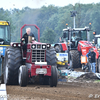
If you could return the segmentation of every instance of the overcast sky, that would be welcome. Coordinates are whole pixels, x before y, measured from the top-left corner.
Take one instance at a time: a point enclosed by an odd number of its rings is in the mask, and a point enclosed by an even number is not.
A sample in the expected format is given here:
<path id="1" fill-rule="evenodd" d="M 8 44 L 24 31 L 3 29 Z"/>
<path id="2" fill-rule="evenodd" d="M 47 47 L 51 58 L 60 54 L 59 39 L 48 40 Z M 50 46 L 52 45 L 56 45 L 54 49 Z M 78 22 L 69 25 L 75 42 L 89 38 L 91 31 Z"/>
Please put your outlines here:
<path id="1" fill-rule="evenodd" d="M 100 2 L 100 0 L 0 0 L 0 8 L 8 9 L 13 8 L 11 9 L 16 8 L 22 9 L 22 8 L 27 6 L 31 8 L 39 8 L 43 6 L 43 5 L 47 6 L 51 4 L 53 4 L 53 5 L 62 7 L 68 5 L 69 4 L 73 4 L 74 5 L 76 3 L 84 3 L 82 4 L 86 3 L 84 4 L 91 3 L 96 3 Z"/>

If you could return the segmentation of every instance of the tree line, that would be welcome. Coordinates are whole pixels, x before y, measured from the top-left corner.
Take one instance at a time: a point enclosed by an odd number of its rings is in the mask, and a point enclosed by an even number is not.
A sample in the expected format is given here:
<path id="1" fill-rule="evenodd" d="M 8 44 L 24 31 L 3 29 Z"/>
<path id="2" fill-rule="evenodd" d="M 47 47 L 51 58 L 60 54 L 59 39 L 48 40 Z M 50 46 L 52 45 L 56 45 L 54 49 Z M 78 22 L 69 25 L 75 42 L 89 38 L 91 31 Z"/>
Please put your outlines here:
<path id="1" fill-rule="evenodd" d="M 2 8 L 0 8 L 0 20 L 5 20 L 10 21 L 11 25 L 11 35 L 12 41 L 17 42 L 21 41 L 20 40 L 20 28 L 25 24 L 36 24 L 40 29 L 40 36 L 41 42 L 54 43 L 59 42 L 59 37 L 63 36 L 62 35 L 62 31 L 65 27 L 66 29 L 66 23 L 67 23 L 69 27 L 73 27 L 73 18 L 71 16 L 70 11 L 76 10 L 78 13 L 76 17 L 76 27 L 77 27 L 81 28 L 89 25 L 90 22 L 93 30 L 95 30 L 97 34 L 100 34 L 99 32 L 100 30 L 100 9 L 100 3 L 94 4 L 95 3 L 89 4 L 84 4 L 76 3 L 75 6 L 74 6 L 70 4 L 66 6 L 62 7 L 57 7 L 53 5 L 49 5 L 48 7 L 44 6 L 38 9 L 34 9 L 27 7 L 23 8 L 22 10 L 18 9 L 5 10 Z M 33 27 L 31 27 L 32 31 L 34 34 L 37 39 L 37 30 Z M 25 33 L 25 29 L 23 29 L 23 34 Z"/>

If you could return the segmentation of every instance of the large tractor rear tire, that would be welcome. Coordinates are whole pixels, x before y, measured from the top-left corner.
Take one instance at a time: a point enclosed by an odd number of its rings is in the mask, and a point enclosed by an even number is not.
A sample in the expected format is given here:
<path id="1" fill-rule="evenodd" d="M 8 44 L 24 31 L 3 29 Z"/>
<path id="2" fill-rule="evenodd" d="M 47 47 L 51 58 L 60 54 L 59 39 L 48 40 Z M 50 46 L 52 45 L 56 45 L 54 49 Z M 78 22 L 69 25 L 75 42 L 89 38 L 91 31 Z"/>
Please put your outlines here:
<path id="1" fill-rule="evenodd" d="M 49 48 L 51 49 L 46 50 L 46 61 L 48 65 L 57 65 L 57 63 L 56 52 L 54 48 Z"/>
<path id="2" fill-rule="evenodd" d="M 45 83 L 50 83 L 50 85 L 51 87 L 56 86 L 57 86 L 58 79 L 57 68 L 57 63 L 56 52 L 54 48 L 51 48 L 47 50 L 46 53 L 46 61 L 48 65 L 51 65 L 51 76 L 48 81 L 48 82 Z M 47 78 L 47 77 L 46 76 L 46 78 Z"/>
<path id="3" fill-rule="evenodd" d="M 18 73 L 19 67 L 20 67 L 22 62 L 22 58 L 21 49 L 20 48 L 16 48 L 9 46 L 11 47 L 7 47 L 6 50 L 4 60 L 4 83 L 9 85 L 13 85 L 18 84 Z"/>
<path id="4" fill-rule="evenodd" d="M 81 66 L 79 53 L 77 50 L 71 50 L 70 53 L 70 59 L 71 67 L 74 68 L 79 68 Z"/>
<path id="5" fill-rule="evenodd" d="M 21 67 L 20 65 L 19 72 L 19 76 L 18 81 L 19 79 L 19 84 L 22 88 L 23 87 L 27 86 L 28 82 L 28 71 L 27 66 L 23 65 Z"/>

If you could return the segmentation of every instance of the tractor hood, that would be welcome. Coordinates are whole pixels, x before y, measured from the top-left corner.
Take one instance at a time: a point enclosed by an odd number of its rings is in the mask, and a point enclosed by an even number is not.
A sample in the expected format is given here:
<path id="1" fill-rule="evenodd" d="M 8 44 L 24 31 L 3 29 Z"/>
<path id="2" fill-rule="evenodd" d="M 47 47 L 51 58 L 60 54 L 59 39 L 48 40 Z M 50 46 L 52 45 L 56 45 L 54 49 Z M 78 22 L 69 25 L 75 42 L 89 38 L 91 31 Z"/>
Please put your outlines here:
<path id="1" fill-rule="evenodd" d="M 47 44 L 45 43 L 38 42 L 36 41 L 32 41 L 32 44 Z"/>
<path id="2" fill-rule="evenodd" d="M 95 53 L 96 53 L 96 57 L 98 60 L 99 54 L 99 52 L 98 52 L 96 47 L 92 45 L 92 43 L 88 41 L 79 41 L 78 46 L 78 51 L 81 52 L 82 55 L 86 55 L 89 51 L 92 47 L 93 48 Z"/>
<path id="3" fill-rule="evenodd" d="M 41 49 L 45 50 L 50 48 L 51 46 L 51 44 L 43 43 L 35 41 L 31 41 L 33 42 L 27 44 L 27 48 L 30 49 L 31 48 L 35 50 L 41 50 L 39 49 L 43 50 Z"/>
<path id="4" fill-rule="evenodd" d="M 92 43 L 88 41 L 79 41 L 79 44 L 83 47 L 93 47 Z"/>

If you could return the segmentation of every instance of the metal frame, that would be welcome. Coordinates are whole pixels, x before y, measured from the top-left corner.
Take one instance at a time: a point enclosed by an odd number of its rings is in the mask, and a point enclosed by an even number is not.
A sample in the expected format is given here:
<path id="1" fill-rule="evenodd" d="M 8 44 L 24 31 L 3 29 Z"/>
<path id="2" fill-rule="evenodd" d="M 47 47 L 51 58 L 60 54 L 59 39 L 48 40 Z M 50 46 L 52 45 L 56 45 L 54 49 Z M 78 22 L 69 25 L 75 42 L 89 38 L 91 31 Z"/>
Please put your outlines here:
<path id="1" fill-rule="evenodd" d="M 37 25 L 33 24 L 25 24 L 21 27 L 20 32 L 20 38 L 22 38 L 22 29 L 26 26 L 35 26 L 38 30 L 38 42 L 40 42 L 40 29 Z"/>

